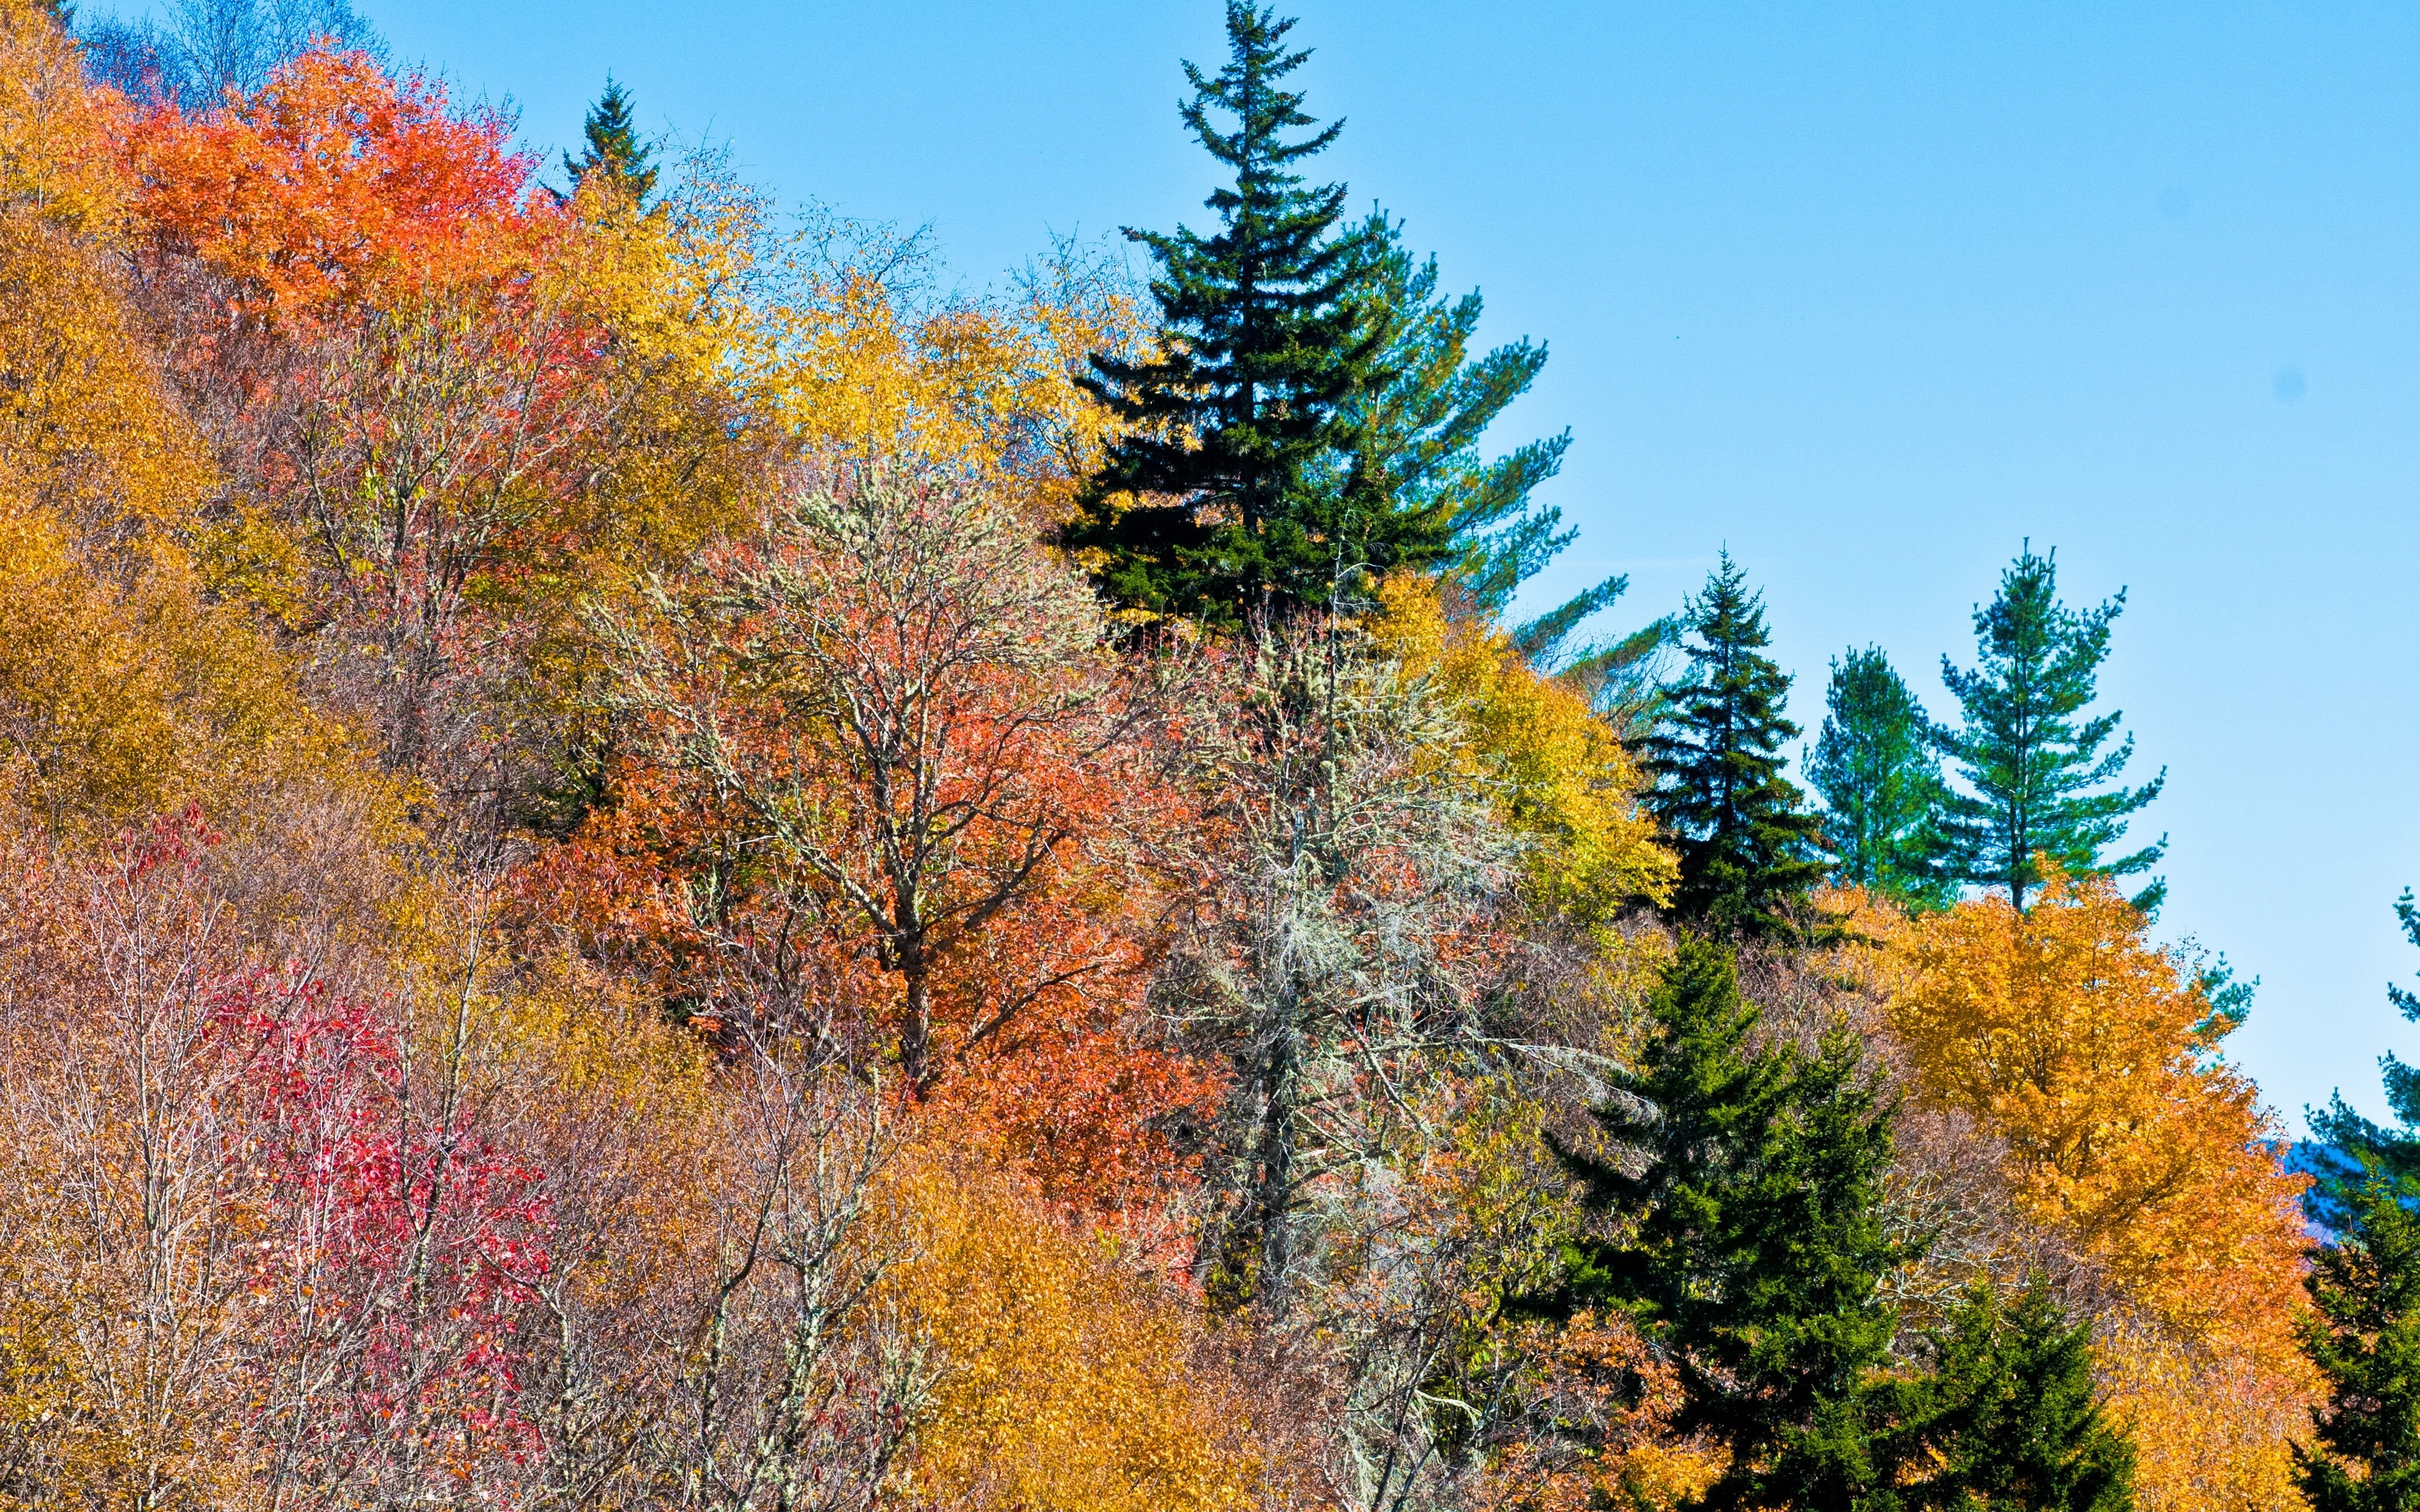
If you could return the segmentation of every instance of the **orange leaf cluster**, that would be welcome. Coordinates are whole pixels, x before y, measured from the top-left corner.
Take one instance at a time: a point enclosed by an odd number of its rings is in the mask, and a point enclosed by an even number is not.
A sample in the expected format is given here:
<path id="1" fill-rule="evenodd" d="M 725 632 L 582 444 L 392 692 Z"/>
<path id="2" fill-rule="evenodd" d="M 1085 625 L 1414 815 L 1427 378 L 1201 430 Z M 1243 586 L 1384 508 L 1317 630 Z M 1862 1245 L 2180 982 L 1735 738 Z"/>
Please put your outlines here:
<path id="1" fill-rule="evenodd" d="M 509 149 L 510 121 L 491 112 L 458 116 L 440 85 L 418 74 L 393 79 L 365 54 L 313 51 L 287 65 L 260 93 L 192 116 L 165 104 L 142 118 L 128 135 L 125 151 L 137 183 L 134 210 L 154 234 L 240 282 L 236 308 L 302 322 L 363 304 L 388 301 L 525 264 L 535 245 L 563 220 L 549 198 L 532 193 L 535 160 Z"/>

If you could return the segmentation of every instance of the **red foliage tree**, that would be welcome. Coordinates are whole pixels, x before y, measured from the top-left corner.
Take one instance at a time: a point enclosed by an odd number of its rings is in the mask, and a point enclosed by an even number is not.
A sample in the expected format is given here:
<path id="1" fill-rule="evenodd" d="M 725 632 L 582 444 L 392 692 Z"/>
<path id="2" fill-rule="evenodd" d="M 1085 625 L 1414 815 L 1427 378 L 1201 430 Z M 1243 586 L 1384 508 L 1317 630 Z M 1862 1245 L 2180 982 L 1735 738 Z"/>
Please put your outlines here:
<path id="1" fill-rule="evenodd" d="M 515 1320 L 551 1262 L 538 1173 L 483 1133 L 442 1046 L 414 1046 L 385 1004 L 341 994 L 302 965 L 267 966 L 213 861 L 218 839 L 190 809 L 79 869 L 39 860 L 17 872 L 0 1025 L 0 1070 L 20 1123 L 8 1150 L 8 1223 L 40 1244 L 7 1279 L 0 1311 L 56 1319 L 77 1412 L 54 1488 L 122 1486 L 207 1498 L 244 1480 L 302 1500 L 403 1502 L 508 1485 L 535 1441 L 520 1398 L 526 1349 Z"/>

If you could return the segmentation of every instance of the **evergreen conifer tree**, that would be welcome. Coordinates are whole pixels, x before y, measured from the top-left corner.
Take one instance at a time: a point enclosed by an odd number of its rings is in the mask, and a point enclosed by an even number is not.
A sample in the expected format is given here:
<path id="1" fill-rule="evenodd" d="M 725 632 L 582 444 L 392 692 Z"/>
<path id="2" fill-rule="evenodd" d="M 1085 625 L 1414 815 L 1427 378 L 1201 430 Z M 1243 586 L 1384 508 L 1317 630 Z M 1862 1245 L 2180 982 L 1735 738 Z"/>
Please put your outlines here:
<path id="1" fill-rule="evenodd" d="M 1450 548 L 1442 560 L 1476 609 L 1495 615 L 1575 537 L 1556 506 L 1538 501 L 1533 491 L 1559 471 L 1570 433 L 1534 440 L 1493 459 L 1482 456 L 1477 440 L 1499 414 L 1532 385 L 1547 358 L 1545 346 L 1524 339 L 1473 357 L 1470 347 L 1484 306 L 1477 290 L 1453 300 L 1440 294 L 1436 259 L 1415 260 L 1403 243 L 1400 224 L 1375 212 L 1356 233 L 1375 261 L 1374 295 L 1381 323 L 1391 336 L 1373 365 L 1381 381 L 1357 393 L 1346 412 L 1351 450 L 1333 459 L 1331 486 L 1352 493 L 1356 510 L 1440 520 Z M 1577 682 L 1603 687 L 1620 705 L 1643 659 L 1669 640 L 1673 626 L 1662 620 L 1613 641 L 1566 655 L 1566 643 L 1581 625 L 1627 592 L 1627 578 L 1617 574 L 1511 629 L 1514 646 L 1528 657 L 1555 662 Z"/>
<path id="2" fill-rule="evenodd" d="M 1884 1505 L 1952 1509 L 2019 1508 L 2047 1512 L 2124 1512 L 2133 1507 L 2133 1445 L 2094 1401 L 2089 1326 L 2067 1321 L 2039 1277 L 2009 1306 L 1986 1284 L 1953 1315 L 1948 1327 L 1931 1336 L 1931 1373 L 1894 1380 L 1877 1393 L 1879 1414 L 1890 1420 L 1888 1463 L 1923 1467 L 1916 1480 L 1876 1500 Z"/>
<path id="3" fill-rule="evenodd" d="M 2304 1156 L 2315 1180 L 2304 1197 L 2307 1213 L 2325 1229 L 2346 1229 L 2353 1221 L 2353 1208 L 2367 1188 L 2381 1180 L 2420 1191 L 2420 1071 L 2390 1053 L 2380 1058 L 2386 1099 L 2397 1126 L 2383 1126 L 2356 1112 L 2337 1094 L 2325 1110 L 2306 1110 L 2314 1142 Z M 2395 905 L 2399 925 L 2410 942 L 2420 948 L 2420 902 L 2408 887 Z M 2387 987 L 2390 1001 L 2407 1021 L 2420 1022 L 2420 994 L 2391 983 Z"/>
<path id="4" fill-rule="evenodd" d="M 2374 1158 L 2365 1158 L 2362 1180 L 2336 1183 L 2334 1242 L 2315 1250 L 2306 1282 L 2316 1308 L 2303 1322 L 2304 1349 L 2327 1382 L 2328 1400 L 2314 1412 L 2314 1443 L 2294 1446 L 2302 1490 L 2314 1512 L 2399 1512 L 2420 1505 L 2420 1180 L 2392 1173 Z"/>
<path id="5" fill-rule="evenodd" d="M 2317 1306 L 2303 1323 L 2303 1348 L 2328 1383 L 2329 1400 L 2315 1415 L 2316 1444 L 2296 1449 L 2303 1490 L 2314 1512 L 2361 1512 L 2420 1505 L 2420 1072 L 2389 1054 L 2381 1062 L 2396 1127 L 2379 1125 L 2350 1107 L 2339 1095 L 2308 1118 L 2316 1144 L 2304 1156 L 2315 1180 L 2304 1196 L 2305 1211 L 2328 1240 L 2313 1251 L 2305 1283 Z M 2420 947 L 2420 903 L 2407 888 L 2395 907 L 2406 938 Z M 2420 994 L 2390 983 L 2389 999 L 2406 1019 L 2420 1022 Z"/>
<path id="6" fill-rule="evenodd" d="M 1478 608 L 1500 612 L 1519 587 L 1562 550 L 1575 533 L 1562 527 L 1559 508 L 1536 501 L 1533 490 L 1559 472 L 1570 433 L 1531 440 L 1495 459 L 1482 456 L 1478 440 L 1500 413 L 1531 386 L 1548 358 L 1545 347 L 1524 340 L 1473 356 L 1470 347 L 1484 306 L 1477 290 L 1453 300 L 1440 294 L 1436 259 L 1416 260 L 1402 241 L 1401 224 L 1376 212 L 1353 233 L 1373 260 L 1373 297 L 1389 338 L 1373 367 L 1381 381 L 1357 392 L 1345 409 L 1350 449 L 1333 458 L 1331 486 L 1352 498 L 1355 509 L 1437 519 L 1450 540 L 1454 576 Z M 1532 654 L 1548 652 L 1577 621 L 1612 602 L 1627 586 L 1616 576 L 1515 631 L 1516 641 Z"/>
<path id="7" fill-rule="evenodd" d="M 1137 361 L 1096 355 L 1086 386 L 1130 427 L 1088 483 L 1063 541 L 1122 605 L 1230 625 L 1296 604 L 1323 602 L 1361 573 L 1435 563 L 1451 555 L 1451 505 L 1442 498 L 1404 504 L 1374 479 L 1363 487 L 1338 486 L 1336 457 L 1353 454 L 1354 409 L 1390 386 L 1380 362 L 1396 336 L 1380 287 L 1383 256 L 1367 226 L 1339 229 L 1344 186 L 1308 187 L 1296 169 L 1334 141 L 1343 122 L 1295 137 L 1316 123 L 1281 82 L 1310 54 L 1283 47 L 1293 23 L 1244 0 L 1229 0 L 1226 27 L 1232 56 L 1215 79 L 1186 64 L 1194 98 L 1181 108 L 1187 130 L 1233 177 L 1205 201 L 1220 222 L 1217 233 L 1126 231 L 1158 264 L 1151 287 L 1164 330 L 1158 352 Z M 1233 116 L 1233 131 L 1220 131 L 1212 113 Z"/>
<path id="8" fill-rule="evenodd" d="M 653 164 L 654 149 L 639 133 L 629 92 L 609 75 L 602 93 L 586 115 L 583 130 L 585 146 L 580 157 L 565 154 L 565 167 L 574 191 L 598 174 L 636 206 L 644 207 L 657 183 L 658 170 Z"/>
<path id="9" fill-rule="evenodd" d="M 1887 1117 L 1877 1106 L 1854 1036 L 1837 1032 L 1813 1056 L 1790 1046 L 1750 1049 L 1759 1011 L 1741 997 L 1728 949 L 1686 934 L 1649 1004 L 1652 1037 L 1596 1115 L 1621 1151 L 1609 1161 L 1565 1153 L 1593 1205 L 1620 1217 L 1615 1239 L 1587 1241 L 1571 1253 L 1570 1281 L 1552 1310 L 1618 1307 L 1677 1368 L 1685 1397 L 1672 1424 L 1677 1432 L 1711 1431 L 1732 1452 L 1731 1464 L 1702 1502 L 1709 1508 L 1852 1506 L 1892 1478 L 1874 1454 L 1867 1407 L 1870 1377 L 1885 1362 L 1894 1325 L 1876 1296 L 1878 1281 L 1905 1257 L 1881 1223 L 1881 1183 L 1892 1147 Z"/>
<path id="10" fill-rule="evenodd" d="M 2009 570 L 1991 607 L 1975 611 L 1978 665 L 1969 672 L 1943 658 L 1943 678 L 1962 705 L 1962 729 L 1937 729 L 1935 737 L 1973 793 L 1949 795 L 1945 825 L 1949 874 L 1961 883 L 2007 887 L 2020 910 L 2038 877 L 2035 856 L 2044 853 L 2071 874 L 2129 875 L 2149 870 L 2164 854 L 2165 840 L 2106 862 L 2102 854 L 2123 840 L 2129 818 L 2160 795 L 2165 772 L 2140 787 L 2113 786 L 2134 751 L 2131 734 L 2104 753 L 2103 747 L 2121 722 L 2118 711 L 2081 718 L 2095 697 L 2098 669 L 2108 654 L 2110 626 L 2124 607 L 2124 592 L 2088 612 L 2069 611 L 2056 598 L 2055 556 L 2036 557 L 2027 546 Z M 2134 900 L 2139 907 L 2156 908 L 2165 884 L 2155 880 Z"/>
<path id="11" fill-rule="evenodd" d="M 1804 808 L 1804 794 L 1783 775 L 1782 746 L 1800 733 L 1781 713 L 1791 679 L 1762 651 L 1769 643 L 1761 595 L 1748 593 L 1744 570 L 1725 553 L 1703 591 L 1683 612 L 1689 671 L 1670 695 L 1668 708 L 1645 742 L 1645 768 L 1656 781 L 1646 801 L 1676 843 L 1681 869 L 1674 907 L 1683 918 L 1702 921 L 1723 933 L 1789 936 L 1798 928 L 1789 914 L 1824 871 L 1816 855 L 1820 821 Z"/>
<path id="12" fill-rule="evenodd" d="M 1944 794 L 1928 716 L 1879 648 L 1869 648 L 1832 661 L 1825 719 L 1806 769 L 1810 783 L 1823 799 L 1823 828 L 1836 883 L 1857 886 L 1914 907 L 1943 907 L 1954 899 L 1954 887 L 1940 875 L 1938 815 Z"/>

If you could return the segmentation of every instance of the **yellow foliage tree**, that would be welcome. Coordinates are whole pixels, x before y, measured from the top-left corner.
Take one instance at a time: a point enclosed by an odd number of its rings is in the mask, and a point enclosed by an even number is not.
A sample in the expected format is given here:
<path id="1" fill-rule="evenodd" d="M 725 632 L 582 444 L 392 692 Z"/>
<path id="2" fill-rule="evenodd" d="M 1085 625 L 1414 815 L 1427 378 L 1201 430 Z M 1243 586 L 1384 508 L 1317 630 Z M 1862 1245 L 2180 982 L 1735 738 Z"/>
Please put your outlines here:
<path id="1" fill-rule="evenodd" d="M 84 88 L 72 47 L 42 7 L 0 0 L 0 728 L 15 781 L 54 829 L 108 829 L 146 812 L 200 798 L 222 808 L 227 794 L 325 765 L 341 747 L 340 733 L 301 702 L 285 665 L 240 614 L 209 607 L 185 547 L 214 477 L 203 440 L 179 411 L 130 315 L 108 256 L 122 194 L 105 145 L 115 118 L 111 100 Z"/>
<path id="2" fill-rule="evenodd" d="M 1186 1315 L 1104 1246 L 1019 1190 L 996 1163 L 933 1147 L 911 1150 L 891 1181 L 882 1228 L 905 1257 L 883 1279 L 886 1302 L 908 1316 L 927 1338 L 939 1370 L 909 1472 L 911 1503 L 934 1507 L 1083 1507 L 1094 1512 L 1194 1512 L 1244 1507 L 1259 1466 L 1215 1385 L 1189 1367 L 1195 1352 Z"/>
<path id="3" fill-rule="evenodd" d="M 114 98 L 85 87 L 75 50 L 46 8 L 24 0 L 0 0 L 0 491 L 23 508 L 47 509 L 83 536 L 116 544 L 138 527 L 183 524 L 211 479 L 201 440 L 165 400 L 156 366 L 128 318 L 116 279 L 104 258 L 119 227 L 126 193 L 111 143 L 119 109 Z"/>
<path id="4" fill-rule="evenodd" d="M 2298 1512 L 2304 1506 L 2288 1443 L 2307 1429 L 2314 1389 L 2299 1381 L 2287 1381 L 2239 1350 L 2199 1349 L 2150 1328 L 2118 1322 L 2097 1344 L 2098 1371 L 2114 1414 L 2124 1423 L 2137 1448 L 2136 1492 L 2144 1512 L 2204 1512 L 2208 1509 L 2265 1509 Z"/>
<path id="5" fill-rule="evenodd" d="M 752 378 L 787 434 L 812 456 L 854 460 L 912 455 L 970 471 L 990 492 L 1016 500 L 1038 529 L 1058 524 L 1072 511 L 1075 487 L 1095 466 L 1113 419 L 1076 384 L 1089 352 L 1130 347 L 1140 340 L 1140 309 L 1124 287 L 1068 246 L 1027 274 L 1013 296 L 934 301 L 915 296 L 922 248 L 861 226 L 829 219 L 766 260 L 777 269 L 760 363 Z"/>
<path id="6" fill-rule="evenodd" d="M 122 204 L 123 189 L 108 145 L 117 101 L 85 88 L 80 64 L 54 8 L 36 0 L 0 0 L 0 210 L 28 211 L 52 224 L 76 227 L 106 222 Z"/>
<path id="7" fill-rule="evenodd" d="M 1898 980 L 1886 1011 L 1923 1103 L 1973 1116 L 2006 1147 L 2006 1174 L 2026 1217 L 2066 1236 L 2097 1262 L 2138 1315 L 2135 1323 L 2104 1340 L 2102 1364 L 2114 1406 L 2142 1441 L 2144 1498 L 2150 1506 L 2294 1505 L 2285 1436 L 2314 1384 L 2294 1342 L 2304 1240 L 2295 1202 L 2304 1180 L 2285 1171 L 2274 1151 L 2283 1136 L 2248 1079 L 2217 1057 L 2225 1028 L 2185 962 L 2148 940 L 2149 920 L 2102 878 L 2074 879 L 2047 869 L 2040 899 L 2024 913 L 1993 896 L 1888 929 Z"/>
<path id="8" fill-rule="evenodd" d="M 20 508 L 0 493 L 0 728 L 15 769 L 7 773 L 53 830 L 105 833 L 146 814 L 194 800 L 231 819 L 281 780 L 336 774 L 348 746 L 343 732 L 306 707 L 283 661 L 240 613 L 204 604 L 196 580 L 179 554 L 168 548 L 121 586 L 80 562 L 54 517 Z"/>
<path id="9" fill-rule="evenodd" d="M 1401 660 L 1407 676 L 1433 678 L 1459 706 L 1467 739 L 1457 757 L 1493 788 L 1507 824 L 1538 842 L 1529 870 L 1539 896 L 1549 908 L 1582 924 L 1603 923 L 1627 903 L 1667 901 L 1676 872 L 1673 858 L 1655 841 L 1653 822 L 1637 805 L 1639 773 L 1612 729 L 1593 714 L 1585 696 L 1532 668 L 1504 631 L 1468 609 L 1457 609 L 1451 587 L 1407 573 L 1391 576 L 1379 589 L 1380 612 L 1372 628 L 1378 645 Z"/>

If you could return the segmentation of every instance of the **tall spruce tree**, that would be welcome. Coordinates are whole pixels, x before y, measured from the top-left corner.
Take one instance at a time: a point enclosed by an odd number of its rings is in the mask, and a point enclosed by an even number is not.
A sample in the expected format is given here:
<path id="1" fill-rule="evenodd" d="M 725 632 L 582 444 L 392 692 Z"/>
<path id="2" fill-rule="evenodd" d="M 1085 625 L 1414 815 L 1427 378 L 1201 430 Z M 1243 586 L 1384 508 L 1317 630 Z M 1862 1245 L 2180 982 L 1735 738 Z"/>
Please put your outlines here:
<path id="1" fill-rule="evenodd" d="M 1792 1046 L 1750 1048 L 1760 1011 L 1741 997 L 1728 949 L 1685 933 L 1648 1005 L 1652 1031 L 1633 1070 L 1617 1073 L 1597 1116 L 1617 1149 L 1610 1160 L 1565 1152 L 1592 1206 L 1614 1216 L 1613 1238 L 1587 1240 L 1570 1253 L 1570 1280 L 1549 1311 L 1620 1308 L 1678 1372 L 1684 1398 L 1672 1423 L 1677 1433 L 1710 1432 L 1731 1452 L 1731 1463 L 1702 1503 L 1708 1508 L 1850 1507 L 1892 1478 L 1873 1452 L 1867 1392 L 1887 1354 L 1894 1325 L 1876 1295 L 1879 1280 L 1907 1257 L 1884 1229 L 1881 1182 L 1892 1150 L 1888 1117 L 1876 1103 L 1857 1040 L 1841 1031 L 1810 1055 Z"/>
<path id="2" fill-rule="evenodd" d="M 1889 1423 L 1880 1458 L 1890 1465 L 1921 1468 L 1875 1499 L 1879 1508 L 2019 1509 L 2042 1512 L 2127 1512 L 2133 1505 L 2133 1444 L 2095 1402 L 2089 1324 L 2068 1322 L 2040 1279 L 2035 1277 L 2009 1306 L 1987 1285 L 1979 1287 L 1942 1329 L 1928 1336 L 1929 1371 L 1898 1376 L 1877 1389 L 1876 1415 Z"/>
<path id="3" fill-rule="evenodd" d="M 1369 226 L 1339 228 L 1344 186 L 1309 187 L 1296 168 L 1333 143 L 1343 122 L 1295 137 L 1316 123 L 1281 82 L 1310 55 L 1282 45 L 1294 23 L 1243 0 L 1229 0 L 1226 22 L 1231 58 L 1214 78 L 1184 65 L 1194 96 L 1180 111 L 1187 130 L 1233 177 L 1204 202 L 1219 218 L 1217 233 L 1125 231 L 1158 265 L 1151 288 L 1164 329 L 1157 352 L 1136 361 L 1095 355 L 1085 386 L 1128 425 L 1084 489 L 1063 540 L 1120 604 L 1228 626 L 1297 604 L 1322 602 L 1363 573 L 1437 563 L 1453 554 L 1451 504 L 1442 498 L 1412 502 L 1381 486 L 1339 487 L 1335 458 L 1354 453 L 1355 409 L 1391 386 L 1381 361 L 1397 336 L 1381 286 L 1384 259 Z M 1214 112 L 1233 119 L 1233 131 L 1219 131 Z"/>
<path id="4" fill-rule="evenodd" d="M 1879 648 L 1867 648 L 1831 662 L 1826 717 L 1806 767 L 1808 780 L 1823 800 L 1823 836 L 1832 858 L 1830 877 L 1919 908 L 1946 907 L 1954 898 L 1954 885 L 1941 875 L 1939 815 L 1945 794 L 1928 716 Z"/>
<path id="5" fill-rule="evenodd" d="M 1783 775 L 1782 746 L 1800 733 L 1782 714 L 1791 679 L 1762 650 L 1769 644 L 1761 595 L 1748 593 L 1745 572 L 1725 551 L 1702 591 L 1683 611 L 1688 671 L 1644 745 L 1646 769 L 1655 781 L 1646 803 L 1674 839 L 1681 867 L 1674 906 L 1680 916 L 1726 933 L 1789 937 L 1798 931 L 1794 908 L 1824 872 L 1817 854 L 1820 821 L 1804 808 L 1804 794 Z"/>
<path id="6" fill-rule="evenodd" d="M 2002 577 L 1999 594 L 1988 608 L 1977 609 L 1978 666 L 1968 672 L 1943 657 L 1943 678 L 1962 706 L 1962 729 L 1938 728 L 1936 739 L 1972 792 L 1950 794 L 1944 825 L 1948 872 L 1958 882 L 2008 888 L 2017 908 L 2039 879 L 2035 857 L 2043 854 L 2071 874 L 2131 875 L 2157 865 L 2166 839 L 2108 861 L 2102 854 L 2123 841 L 2129 819 L 2159 796 L 2166 772 L 2139 787 L 2114 786 L 2134 751 L 2131 734 L 2103 751 L 2122 719 L 2119 711 L 2083 717 L 2096 695 L 2097 671 L 2108 655 L 2110 627 L 2124 607 L 2124 591 L 2089 611 L 2070 611 L 2057 600 L 2055 555 L 2036 557 L 2027 546 Z M 2134 899 L 2138 906 L 2154 909 L 2164 895 L 2164 883 L 2156 879 Z"/>
<path id="7" fill-rule="evenodd" d="M 1373 298 L 1389 339 L 1373 365 L 1379 381 L 1357 393 L 1345 408 L 1350 448 L 1332 458 L 1330 486 L 1353 499 L 1355 510 L 1439 520 L 1448 537 L 1454 577 L 1477 607 L 1492 613 L 1504 609 L 1517 589 L 1566 548 L 1576 532 L 1562 526 L 1560 510 L 1533 497 L 1536 489 L 1559 471 L 1570 432 L 1529 441 L 1498 457 L 1485 457 L 1478 442 L 1490 424 L 1533 384 L 1548 358 L 1545 347 L 1525 339 L 1474 355 L 1471 347 L 1484 305 L 1478 290 L 1451 299 L 1440 293 L 1435 257 L 1416 260 L 1403 241 L 1401 224 L 1378 211 L 1352 233 L 1373 261 Z M 1550 656 L 1574 626 L 1623 594 L 1627 579 L 1617 575 L 1515 629 L 1514 640 L 1529 655 Z"/>
<path id="8" fill-rule="evenodd" d="M 659 173 L 653 162 L 654 149 L 638 132 L 630 93 L 609 74 L 602 93 L 587 114 L 583 128 L 584 148 L 578 157 L 566 153 L 564 165 L 574 192 L 594 177 L 613 187 L 632 204 L 643 208 L 655 187 Z"/>

